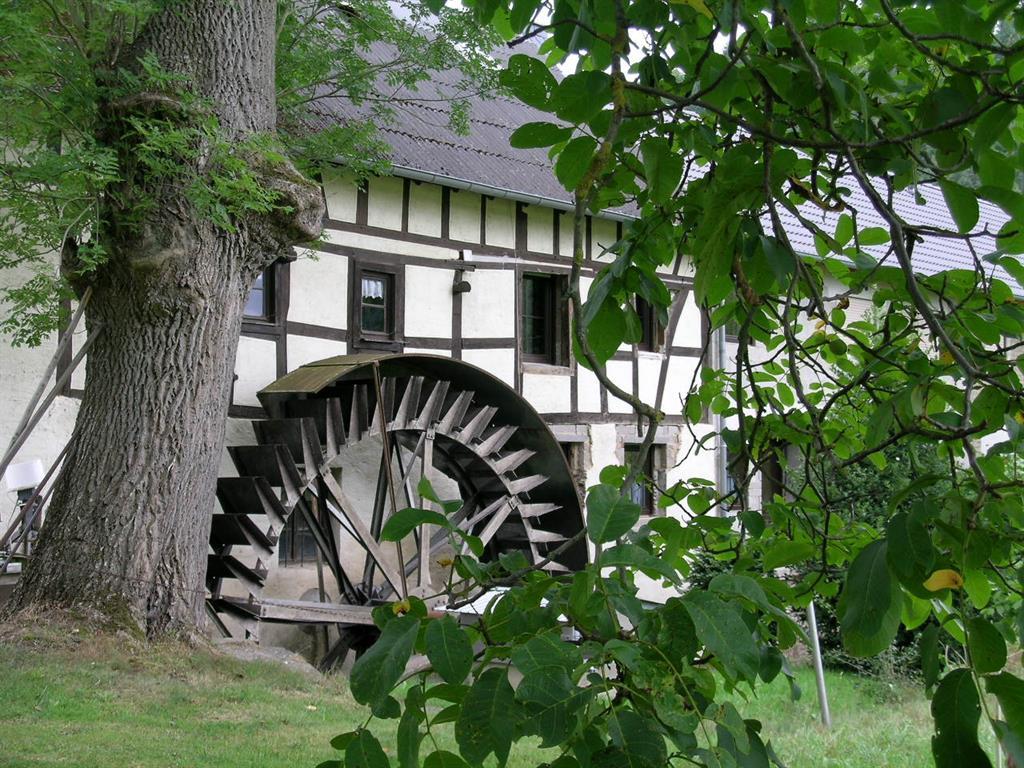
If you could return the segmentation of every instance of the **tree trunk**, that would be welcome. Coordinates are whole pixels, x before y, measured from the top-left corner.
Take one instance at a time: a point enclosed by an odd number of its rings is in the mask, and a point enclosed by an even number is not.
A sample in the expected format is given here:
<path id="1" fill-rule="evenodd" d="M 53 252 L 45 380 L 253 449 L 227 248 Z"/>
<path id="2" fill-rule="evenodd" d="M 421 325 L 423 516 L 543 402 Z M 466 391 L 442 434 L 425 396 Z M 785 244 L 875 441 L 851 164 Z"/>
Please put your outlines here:
<path id="1" fill-rule="evenodd" d="M 245 294 L 258 271 L 296 242 L 316 237 L 322 215 L 320 190 L 302 179 L 291 166 L 253 160 L 266 186 L 279 193 L 280 211 L 238 219 L 228 232 L 203 217 L 181 186 L 146 177 L 135 161 L 128 117 L 168 109 L 168 95 L 139 91 L 106 106 L 110 116 L 101 138 L 119 149 L 123 180 L 110 199 L 100 240 L 109 253 L 107 262 L 87 278 L 94 290 L 86 315 L 89 330 L 98 334 L 88 356 L 84 397 L 65 466 L 57 482 L 38 545 L 13 600 L 14 610 L 31 606 L 87 606 L 128 615 L 149 635 L 193 632 L 202 622 L 207 544 Z M 183 0 L 150 19 L 138 40 L 121 58 L 121 67 L 138 73 L 140 56 L 152 52 L 165 70 L 186 77 L 186 89 L 215 114 L 222 139 L 233 143 L 274 131 L 274 3 L 270 0 Z M 200 151 L 195 170 L 206 173 Z"/>

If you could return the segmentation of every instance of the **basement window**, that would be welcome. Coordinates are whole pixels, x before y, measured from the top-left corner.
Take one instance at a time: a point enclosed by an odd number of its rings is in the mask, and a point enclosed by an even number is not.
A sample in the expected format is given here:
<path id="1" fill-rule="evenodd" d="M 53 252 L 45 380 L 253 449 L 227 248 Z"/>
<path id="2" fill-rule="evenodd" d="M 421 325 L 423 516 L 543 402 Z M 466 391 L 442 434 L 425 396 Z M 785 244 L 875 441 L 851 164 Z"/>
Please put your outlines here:
<path id="1" fill-rule="evenodd" d="M 280 566 L 299 566 L 315 564 L 317 556 L 317 547 L 315 538 L 304 517 L 297 512 L 290 516 L 281 533 L 278 544 L 279 562 Z"/>
<path id="2" fill-rule="evenodd" d="M 660 495 L 660 488 L 664 487 L 665 461 L 665 445 L 652 445 L 648 451 L 639 474 L 635 479 L 629 490 L 630 499 L 641 508 L 641 514 L 647 516 L 664 515 L 664 509 L 657 507 L 657 501 Z M 623 450 L 623 461 L 628 468 L 635 462 L 640 450 L 640 444 L 626 444 Z"/>
<path id="3" fill-rule="evenodd" d="M 523 274 L 521 284 L 521 347 L 523 361 L 559 365 L 566 364 L 568 356 L 566 346 L 568 324 L 567 305 L 564 295 L 564 276 L 548 274 Z"/>

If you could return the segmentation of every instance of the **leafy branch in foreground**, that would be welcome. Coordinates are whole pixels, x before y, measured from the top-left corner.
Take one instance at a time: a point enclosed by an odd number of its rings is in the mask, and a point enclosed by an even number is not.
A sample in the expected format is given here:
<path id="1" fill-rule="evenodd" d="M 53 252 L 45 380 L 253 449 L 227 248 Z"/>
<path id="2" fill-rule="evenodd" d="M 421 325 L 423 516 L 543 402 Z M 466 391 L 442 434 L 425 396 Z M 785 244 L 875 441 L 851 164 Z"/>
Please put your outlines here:
<path id="1" fill-rule="evenodd" d="M 922 674 L 935 718 L 933 753 L 937 766 L 991 766 L 978 738 L 985 722 L 1017 764 L 1024 764 L 1024 684 L 1006 666 L 1009 646 L 1024 640 L 1019 572 L 1024 531 L 1024 484 L 1020 475 L 1024 390 L 1021 378 L 1024 198 L 1016 165 L 1023 141 L 1024 12 L 1016 3 L 810 0 L 479 2 L 468 4 L 510 40 L 541 39 L 538 57 L 516 53 L 500 78 L 515 97 L 552 116 L 515 131 L 514 146 L 550 148 L 556 178 L 576 197 L 576 260 L 571 282 L 576 357 L 653 427 L 660 419 L 658 403 L 639 403 L 615 387 L 603 364 L 634 336 L 633 299 L 641 296 L 667 321 L 675 303 L 658 274 L 681 269 L 693 275 L 693 294 L 715 329 L 734 328 L 737 339 L 724 358 L 704 359 L 685 407 L 695 454 L 717 442 L 727 448 L 733 491 L 698 477 L 662 490 L 660 504 L 673 514 L 633 531 L 639 514 L 623 496 L 625 473 L 608 472 L 588 495 L 588 524 L 596 563 L 573 577 L 520 573 L 464 633 L 476 655 L 457 683 L 433 684 L 429 669 L 404 682 L 405 701 L 365 698 L 378 716 L 400 717 L 398 762 L 414 766 L 423 737 L 428 765 L 479 765 L 493 753 L 502 764 L 514 740 L 532 733 L 560 751 L 554 765 L 767 765 L 774 761 L 766 736 L 721 696 L 778 675 L 781 650 L 797 636 L 788 614 L 817 596 L 838 597 L 843 644 L 853 655 L 873 655 L 888 646 L 901 626 L 922 629 Z M 859 518 L 831 479 L 844 470 L 882 471 L 892 445 L 931 452 L 943 471 L 923 470 L 876 502 L 877 514 Z M 640 217 L 610 250 L 587 294 L 580 288 L 581 225 L 588 212 L 634 204 Z M 700 549 L 732 569 L 703 590 L 686 590 L 688 558 Z M 346 765 L 386 764 L 368 729 L 339 738 Z M 436 667 L 426 630 L 437 620 L 415 607 L 401 620 L 379 613 L 382 624 L 399 620 Z M 677 592 L 662 606 L 643 606 L 636 585 L 648 577 Z M 461 758 L 438 747 L 430 729 L 454 721 Z M 924 247 L 961 254 L 957 266 L 914 260 Z M 757 499 L 750 489 L 764 473 L 774 473 L 774 492 Z M 486 586 L 501 562 L 467 575 Z M 942 668 L 939 648 L 958 649 Z M 561 63 L 573 70 L 560 78 L 550 70 Z"/>

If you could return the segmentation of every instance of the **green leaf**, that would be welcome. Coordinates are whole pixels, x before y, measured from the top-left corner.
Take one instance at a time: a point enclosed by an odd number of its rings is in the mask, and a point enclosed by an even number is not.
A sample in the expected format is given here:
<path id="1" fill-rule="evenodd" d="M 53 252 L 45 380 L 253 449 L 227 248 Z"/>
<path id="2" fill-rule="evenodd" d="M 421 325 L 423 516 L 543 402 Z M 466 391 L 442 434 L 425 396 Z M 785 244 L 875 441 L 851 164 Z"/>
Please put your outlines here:
<path id="1" fill-rule="evenodd" d="M 354 663 L 350 677 L 350 687 L 353 697 L 360 703 L 375 706 L 388 696 L 403 673 L 413 650 L 420 624 L 419 619 L 411 615 L 406 615 L 394 619 L 386 624 L 380 637 L 375 644 Z"/>
<path id="2" fill-rule="evenodd" d="M 932 751 L 935 761 L 936 768 L 991 768 L 991 763 L 978 742 L 978 727 L 981 710 L 978 692 L 969 670 L 957 669 L 947 674 L 940 683 L 932 699 L 931 709 L 937 731 L 932 739 Z"/>
<path id="3" fill-rule="evenodd" d="M 1006 103 L 999 103 L 981 116 L 975 125 L 973 144 L 975 152 L 985 151 L 998 141 L 1015 117 L 1017 112 L 1016 106 Z"/>
<path id="4" fill-rule="evenodd" d="M 996 697 L 1002 709 L 1003 716 L 1010 728 L 1019 738 L 1024 739 L 1024 681 L 1008 672 L 1003 672 L 997 675 L 986 677 L 985 683 L 988 693 Z"/>
<path id="5" fill-rule="evenodd" d="M 972 230 L 979 220 L 979 206 L 975 193 L 963 186 L 950 181 L 940 181 L 939 185 L 948 208 L 960 232 L 966 233 Z"/>
<path id="6" fill-rule="evenodd" d="M 919 646 L 923 679 L 926 687 L 930 688 L 937 682 L 940 671 L 940 662 L 938 646 L 939 626 L 933 623 L 929 625 L 921 632 Z"/>
<path id="7" fill-rule="evenodd" d="M 425 634 L 426 654 L 434 670 L 446 681 L 453 684 L 461 683 L 469 673 L 472 665 L 473 657 L 472 644 L 468 636 L 458 625 L 450 615 L 428 623 Z"/>
<path id="8" fill-rule="evenodd" d="M 626 329 L 626 319 L 622 308 L 613 298 L 607 298 L 601 304 L 599 309 L 585 327 L 590 348 L 601 363 L 605 362 L 613 356 L 625 339 Z"/>
<path id="9" fill-rule="evenodd" d="M 361 728 L 345 750 L 345 768 L 389 768 L 390 762 L 376 737 L 367 730 Z"/>
<path id="10" fill-rule="evenodd" d="M 673 152 L 669 140 L 661 138 L 651 138 L 643 141 L 640 147 L 645 177 L 650 200 L 656 204 L 664 204 L 670 199 L 681 179 L 683 164 L 683 155 Z"/>
<path id="11" fill-rule="evenodd" d="M 419 751 L 423 736 L 419 730 L 420 717 L 415 709 L 410 706 L 407 699 L 406 708 L 400 720 L 396 737 L 397 757 L 400 768 L 420 768 Z"/>
<path id="12" fill-rule="evenodd" d="M 592 542 L 599 544 L 615 540 L 631 529 L 638 522 L 641 512 L 640 506 L 620 493 L 618 489 L 607 485 L 598 485 L 591 488 L 587 498 L 587 511 L 588 535 Z"/>
<path id="13" fill-rule="evenodd" d="M 405 508 L 397 512 L 386 521 L 381 531 L 381 539 L 387 541 L 399 541 L 423 524 L 428 524 L 448 528 L 450 524 L 446 517 L 440 513 L 434 511 L 417 508 Z"/>
<path id="14" fill-rule="evenodd" d="M 624 766 L 650 768 L 662 768 L 666 765 L 667 753 L 664 737 L 653 725 L 650 718 L 642 717 L 635 712 L 621 708 L 613 709 L 608 720 L 609 734 L 613 743 L 621 749 L 625 755 Z"/>
<path id="15" fill-rule="evenodd" d="M 455 736 L 462 755 L 470 764 L 478 765 L 493 751 L 497 757 L 500 765 L 505 763 L 515 731 L 516 722 L 514 693 L 508 681 L 506 671 L 502 668 L 489 668 L 477 677 L 463 703 L 455 724 Z"/>
<path id="16" fill-rule="evenodd" d="M 510 138 L 510 145 L 515 148 L 531 148 L 548 147 L 570 138 L 572 134 L 572 128 L 545 122 L 531 122 L 523 125 L 513 132 Z"/>
<path id="17" fill-rule="evenodd" d="M 744 622 L 741 611 L 734 603 L 724 601 L 709 593 L 701 591 L 692 591 L 681 598 L 695 626 L 698 637 L 708 651 L 716 656 L 725 672 L 734 678 L 752 681 L 759 674 L 760 656 L 750 630 Z"/>
<path id="18" fill-rule="evenodd" d="M 854 656 L 868 656 L 875 655 L 886 649 L 895 638 L 899 626 L 902 606 L 902 596 L 897 581 L 893 579 L 887 564 L 887 542 L 882 540 L 873 542 L 863 549 L 851 564 L 837 610 L 844 647 Z"/>
<path id="19" fill-rule="evenodd" d="M 598 145 L 595 140 L 586 136 L 582 136 L 571 139 L 558 155 L 555 165 L 555 175 L 563 186 L 569 191 L 574 191 L 586 172 Z"/>
<path id="20" fill-rule="evenodd" d="M 558 84 L 553 74 L 543 62 L 521 53 L 510 56 L 506 69 L 499 73 L 499 81 L 502 86 L 508 89 L 522 102 L 537 109 L 546 110 L 550 98 Z"/>
<path id="21" fill-rule="evenodd" d="M 458 755 L 448 751 L 443 750 L 439 750 L 429 754 L 423 763 L 423 768 L 469 768 L 469 764 Z"/>
<path id="22" fill-rule="evenodd" d="M 844 213 L 839 218 L 836 225 L 834 237 L 840 246 L 845 246 L 853 237 L 855 229 L 854 221 L 850 215 Z"/>
<path id="23" fill-rule="evenodd" d="M 1007 650 L 1005 641 L 1002 635 L 994 625 L 982 617 L 969 618 L 965 623 L 967 634 L 967 644 L 972 666 L 979 674 L 987 674 L 1000 671 L 1007 662 Z"/>
<path id="24" fill-rule="evenodd" d="M 914 513 L 898 513 L 889 520 L 886 530 L 888 544 L 887 555 L 890 568 L 898 576 L 905 586 L 919 588 L 933 570 L 936 555 L 929 532 L 922 519 L 923 515 L 915 511 Z"/>
<path id="25" fill-rule="evenodd" d="M 551 98 L 549 108 L 555 112 L 558 117 L 571 123 L 580 124 L 585 123 L 598 114 L 611 99 L 611 77 L 603 72 L 590 70 L 566 76 L 557 86 Z"/>
<path id="26" fill-rule="evenodd" d="M 889 231 L 881 227 L 871 227 L 861 230 L 858 236 L 858 240 L 861 246 L 869 246 L 882 245 L 889 242 L 891 236 Z"/>
<path id="27" fill-rule="evenodd" d="M 813 543 L 805 541 L 797 541 L 783 540 L 771 546 L 765 553 L 763 560 L 763 567 L 766 571 L 804 561 L 814 556 L 818 549 Z"/>
<path id="28" fill-rule="evenodd" d="M 644 571 L 649 575 L 656 574 L 674 583 L 679 583 L 680 577 L 678 571 L 663 560 L 637 545 L 626 543 L 620 543 L 602 553 L 601 558 L 602 567 L 619 566 L 624 566 Z"/>

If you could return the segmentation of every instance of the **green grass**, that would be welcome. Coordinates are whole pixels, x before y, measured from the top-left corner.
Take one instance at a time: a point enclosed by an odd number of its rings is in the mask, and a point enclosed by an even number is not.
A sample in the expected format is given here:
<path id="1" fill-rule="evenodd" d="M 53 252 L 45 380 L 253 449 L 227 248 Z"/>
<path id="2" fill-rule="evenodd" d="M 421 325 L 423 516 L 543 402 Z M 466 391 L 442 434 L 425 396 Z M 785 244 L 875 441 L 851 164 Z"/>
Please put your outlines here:
<path id="1" fill-rule="evenodd" d="M 316 682 L 276 664 L 239 661 L 202 650 L 191 651 L 175 644 L 147 646 L 130 639 L 80 632 L 73 635 L 67 627 L 57 631 L 51 628 L 0 638 L 0 765 L 21 768 L 48 766 L 112 768 L 216 766 L 220 768 L 263 768 L 312 766 L 335 755 L 329 746 L 330 737 L 359 725 L 365 714 L 350 697 L 341 677 Z M 797 671 L 804 696 L 793 703 L 783 680 L 767 687 L 750 703 L 737 702 L 745 716 L 760 719 L 779 756 L 792 768 L 913 768 L 930 766 L 929 739 L 932 727 L 927 702 L 919 687 L 890 684 L 831 672 L 828 681 L 835 727 L 827 732 L 818 723 L 813 677 L 808 669 Z M 512 768 L 527 768 L 551 758 L 528 744 L 513 752 Z M 393 747 L 394 720 L 377 730 L 385 747 Z M 452 747 L 450 734 L 440 746 Z"/>

